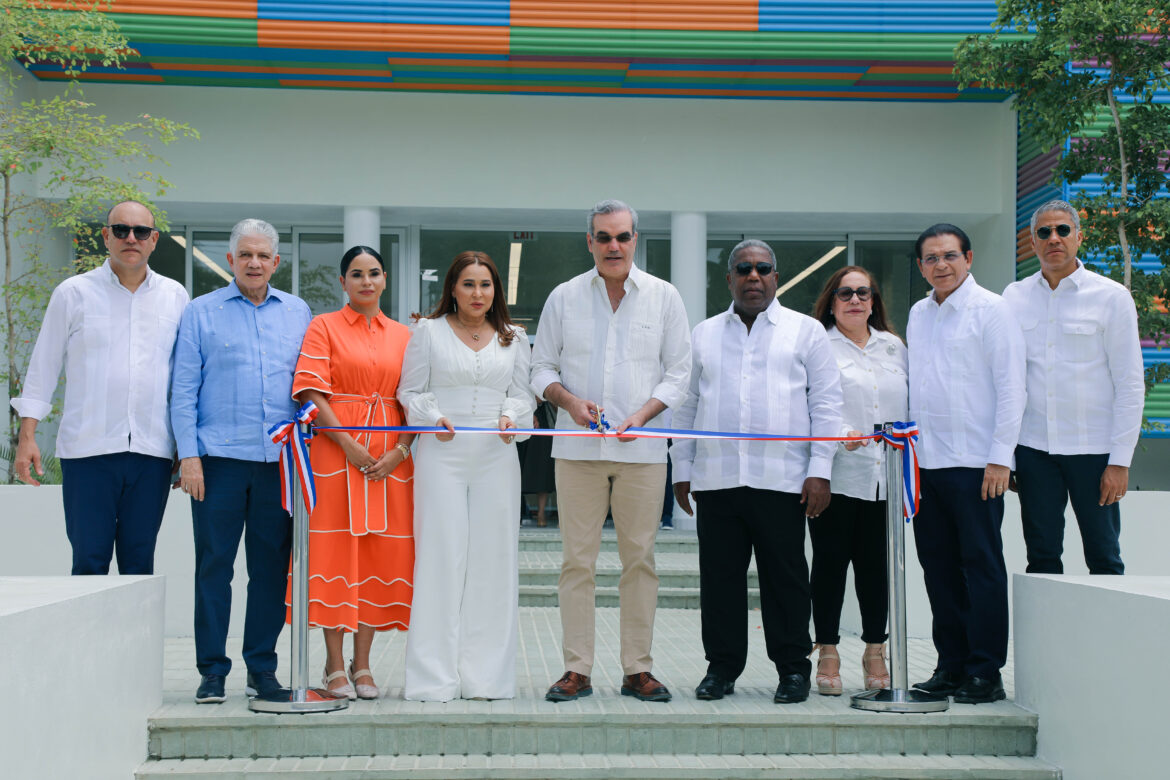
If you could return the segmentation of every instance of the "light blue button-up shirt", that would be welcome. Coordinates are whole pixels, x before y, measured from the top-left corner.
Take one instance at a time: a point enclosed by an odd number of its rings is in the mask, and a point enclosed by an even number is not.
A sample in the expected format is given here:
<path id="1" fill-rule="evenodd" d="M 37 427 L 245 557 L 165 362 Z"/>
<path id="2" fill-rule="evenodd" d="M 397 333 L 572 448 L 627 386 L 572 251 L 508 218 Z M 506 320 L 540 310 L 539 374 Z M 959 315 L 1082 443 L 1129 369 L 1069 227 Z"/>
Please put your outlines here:
<path id="1" fill-rule="evenodd" d="M 175 348 L 170 417 L 180 459 L 205 455 L 263 462 L 276 462 L 280 448 L 265 435 L 270 426 L 291 417 L 297 407 L 291 397 L 292 378 L 305 332 L 312 316 L 309 307 L 302 299 L 269 286 L 266 300 L 258 306 L 246 298 L 233 280 L 228 286 L 195 299 L 184 311 Z"/>

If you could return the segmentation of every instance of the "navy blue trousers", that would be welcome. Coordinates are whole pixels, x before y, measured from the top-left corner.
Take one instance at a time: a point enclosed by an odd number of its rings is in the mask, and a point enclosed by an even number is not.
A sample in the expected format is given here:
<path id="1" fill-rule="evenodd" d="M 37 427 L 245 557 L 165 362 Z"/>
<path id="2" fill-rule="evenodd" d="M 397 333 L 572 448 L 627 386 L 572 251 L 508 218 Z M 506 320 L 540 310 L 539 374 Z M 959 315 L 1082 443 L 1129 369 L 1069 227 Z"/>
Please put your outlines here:
<path id="1" fill-rule="evenodd" d="M 231 584 L 236 556 L 243 534 L 248 576 L 247 601 L 243 640 L 243 657 L 249 672 L 276 671 L 278 660 L 275 646 L 285 620 L 284 598 L 286 590 L 292 531 L 290 516 L 282 507 L 278 464 L 206 456 L 202 457 L 205 491 L 204 501 L 192 501 L 195 554 L 195 600 L 194 623 L 197 667 L 201 674 L 228 675 L 232 665 L 225 648 L 231 609 Z"/>
<path id="2" fill-rule="evenodd" d="M 81 458 L 62 458 L 62 492 L 67 535 L 73 551 L 72 575 L 105 575 L 116 552 L 119 574 L 153 574 L 155 546 L 170 488 L 173 463 L 170 459 L 129 452 L 124 452 Z"/>
<path id="3" fill-rule="evenodd" d="M 1099 506 L 1101 477 L 1108 463 L 1108 454 L 1056 455 L 1019 445 L 1016 449 L 1016 480 L 1019 493 L 1023 531 L 1027 549 L 1027 572 L 1063 574 L 1062 558 L 1065 523 L 1065 509 L 1070 499 L 1081 533 L 1085 561 L 1091 574 L 1125 574 L 1120 552 L 1120 505 Z"/>
<path id="4" fill-rule="evenodd" d="M 918 557 L 923 570 L 933 618 L 932 633 L 938 656 L 937 670 L 986 678 L 994 677 L 1006 662 L 1008 635 L 1008 602 L 1006 569 L 1003 556 L 1001 530 L 1004 508 L 1002 496 L 984 501 L 980 496 L 984 470 L 980 468 L 921 469 L 921 505 L 913 524 Z"/>
<path id="5" fill-rule="evenodd" d="M 812 644 L 809 632 L 811 603 L 808 567 L 804 552 L 805 515 L 798 494 L 744 487 L 695 492 L 699 546 L 701 631 L 709 672 L 727 680 L 736 680 L 745 668 L 748 652 L 748 568 L 754 549 L 760 588 L 761 614 L 767 653 L 781 675 L 797 673 L 809 677 Z"/>

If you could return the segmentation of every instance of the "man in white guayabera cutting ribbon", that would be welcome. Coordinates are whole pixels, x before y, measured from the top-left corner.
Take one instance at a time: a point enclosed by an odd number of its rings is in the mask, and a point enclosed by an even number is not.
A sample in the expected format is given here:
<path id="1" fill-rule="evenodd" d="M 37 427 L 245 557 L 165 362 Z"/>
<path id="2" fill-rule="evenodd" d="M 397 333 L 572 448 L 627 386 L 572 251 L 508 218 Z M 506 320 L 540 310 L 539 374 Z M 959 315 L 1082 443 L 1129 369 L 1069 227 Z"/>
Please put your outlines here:
<path id="1" fill-rule="evenodd" d="M 810 691 L 811 591 L 804 541 L 806 518 L 816 518 L 830 504 L 830 472 L 838 443 L 691 439 L 676 439 L 671 451 L 675 494 L 680 507 L 690 515 L 689 493 L 696 497 L 699 546 L 702 636 L 708 667 L 695 692 L 698 699 L 713 700 L 734 692 L 734 683 L 745 667 L 748 653 L 748 566 L 754 550 L 759 574 L 761 608 L 767 653 L 780 675 L 774 703 L 793 703 L 806 700 Z M 839 370 L 825 328 L 815 319 L 782 306 L 776 296 L 778 278 L 774 251 L 762 241 L 748 239 L 738 244 L 729 255 L 727 278 L 733 301 L 728 310 L 698 324 L 692 333 L 693 361 L 688 398 L 674 414 L 674 425 L 679 429 L 821 437 L 840 436 L 843 402 Z"/>
<path id="2" fill-rule="evenodd" d="M 648 701 L 670 701 L 670 691 L 652 675 L 651 647 L 658 586 L 653 551 L 664 495 L 667 449 L 665 439 L 622 437 L 628 427 L 661 427 L 660 415 L 685 399 L 690 367 L 689 325 L 681 296 L 672 285 L 637 268 L 633 262 L 637 241 L 637 213 L 622 201 L 606 200 L 595 205 L 587 218 L 587 244 L 595 266 L 554 289 L 546 302 L 538 326 L 532 360 L 532 390 L 558 407 L 557 429 L 580 430 L 613 420 L 613 434 L 598 438 L 557 436 L 552 447 L 564 557 L 558 586 L 566 673 L 547 691 L 548 701 L 567 701 L 590 695 L 595 639 L 595 565 L 607 511 L 612 510 L 623 571 L 620 582 L 622 693 Z"/>

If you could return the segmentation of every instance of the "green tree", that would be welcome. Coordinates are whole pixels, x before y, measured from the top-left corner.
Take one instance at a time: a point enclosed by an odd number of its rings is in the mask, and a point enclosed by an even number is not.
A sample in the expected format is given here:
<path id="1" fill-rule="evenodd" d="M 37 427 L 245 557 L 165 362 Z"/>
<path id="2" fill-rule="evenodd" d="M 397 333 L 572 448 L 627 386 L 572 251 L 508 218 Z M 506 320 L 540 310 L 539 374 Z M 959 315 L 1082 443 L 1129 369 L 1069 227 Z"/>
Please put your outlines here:
<path id="1" fill-rule="evenodd" d="M 99 10 L 109 4 L 87 4 L 41 0 L 0 0 L 0 167 L 0 230 L 4 260 L 3 292 L 5 361 L 2 370 L 10 399 L 20 394 L 28 358 L 50 293 L 65 274 L 85 271 L 102 262 L 105 253 L 95 229 L 111 203 L 130 198 L 148 203 L 165 192 L 170 183 L 151 171 L 138 168 L 163 162 L 156 149 L 181 137 L 197 137 L 196 131 L 186 125 L 145 114 L 130 122 L 112 123 L 85 99 L 78 79 L 89 67 L 121 67 L 131 49 L 113 21 Z M 63 94 L 21 101 L 19 95 L 27 74 L 19 64 L 47 64 L 61 72 L 66 80 Z M 44 258 L 45 244 L 55 235 L 73 237 L 75 268 L 54 269 Z M 7 459 L 7 481 L 13 480 L 10 452 L 15 452 L 20 419 L 10 406 L 6 446 L 0 443 L 0 457 Z M 159 213 L 159 226 L 165 228 L 165 215 Z"/>
<path id="2" fill-rule="evenodd" d="M 1047 149 L 1067 143 L 1054 172 L 1054 181 L 1075 183 L 1090 175 L 1101 175 L 1100 194 L 1078 194 L 1071 203 L 1082 213 L 1083 253 L 1109 265 L 1109 274 L 1130 289 L 1137 304 L 1141 334 L 1161 342 L 1170 328 L 1165 302 L 1170 300 L 1170 198 L 1166 195 L 1170 177 L 1167 163 L 1170 147 L 1170 104 L 1159 102 L 1157 93 L 1170 87 L 1170 5 L 1164 0 L 1000 0 L 993 33 L 966 37 L 956 48 L 956 79 L 963 88 L 975 85 L 1014 93 L 1021 129 Z M 1133 257 L 1151 253 L 1161 261 L 1161 271 L 1147 274 L 1133 268 Z M 1164 363 L 1147 372 L 1147 386 L 1170 376 L 1170 365 Z"/>

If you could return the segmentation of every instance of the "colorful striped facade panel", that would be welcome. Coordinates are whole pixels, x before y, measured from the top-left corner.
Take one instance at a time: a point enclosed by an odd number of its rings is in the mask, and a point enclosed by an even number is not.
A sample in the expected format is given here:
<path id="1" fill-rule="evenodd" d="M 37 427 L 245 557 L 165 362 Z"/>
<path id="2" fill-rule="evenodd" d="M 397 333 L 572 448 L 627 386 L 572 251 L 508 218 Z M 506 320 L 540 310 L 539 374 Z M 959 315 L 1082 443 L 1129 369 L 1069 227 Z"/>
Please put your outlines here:
<path id="1" fill-rule="evenodd" d="M 258 16 L 258 0 L 153 0 L 112 0 L 107 8 L 98 8 L 112 14 L 146 14 L 151 15 L 241 19 L 256 20 Z M 49 0 L 49 4 L 56 8 L 67 10 L 76 8 L 76 1 Z"/>
<path id="2" fill-rule="evenodd" d="M 260 47 L 356 50 L 404 53 L 409 52 L 459 54 L 507 54 L 509 50 L 509 28 L 462 25 L 395 24 L 347 22 L 320 22 L 260 19 L 256 33 Z"/>
<path id="3" fill-rule="evenodd" d="M 759 0 L 759 29 L 772 31 L 881 33 L 887 32 L 944 33 L 989 33 L 996 16 L 996 3 L 983 0 L 948 0 L 942 2 L 867 0 Z"/>
<path id="4" fill-rule="evenodd" d="M 511 0 L 511 24 L 516 27 L 573 28 L 593 28 L 601 30 L 672 30 L 755 31 L 759 29 L 756 1 L 732 0 L 714 1 L 690 0 L 554 0 Z"/>

